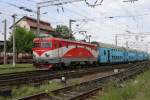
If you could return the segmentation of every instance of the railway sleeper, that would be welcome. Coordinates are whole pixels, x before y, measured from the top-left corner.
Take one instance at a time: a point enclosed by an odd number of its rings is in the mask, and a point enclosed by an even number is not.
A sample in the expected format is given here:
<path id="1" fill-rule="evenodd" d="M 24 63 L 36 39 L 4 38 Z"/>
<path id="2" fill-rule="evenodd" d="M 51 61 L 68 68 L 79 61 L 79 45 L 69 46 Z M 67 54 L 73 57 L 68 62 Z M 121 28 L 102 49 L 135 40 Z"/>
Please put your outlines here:
<path id="1" fill-rule="evenodd" d="M 59 95 L 53 96 L 52 95 L 51 100 L 67 100 L 69 96 L 70 97 L 72 96 L 70 95 L 61 93 L 63 94 Z"/>
<path id="2" fill-rule="evenodd" d="M 83 100 L 88 97 L 95 94 L 98 90 L 102 89 L 102 86 L 94 88 L 93 88 L 89 90 L 82 92 L 78 95 L 75 95 L 74 97 L 67 99 L 70 100 Z"/>
<path id="3" fill-rule="evenodd" d="M 50 100 L 62 100 L 62 97 L 56 96 L 52 96 L 51 95 Z"/>
<path id="4" fill-rule="evenodd" d="M 69 91 L 65 92 L 72 96 L 79 94 L 79 92 L 75 91 Z"/>
<path id="5" fill-rule="evenodd" d="M 95 93 L 97 89 L 98 91 L 99 89 L 100 88 L 96 88 L 90 91 L 83 93 L 83 95 L 75 96 L 75 97 L 68 100 L 80 100 L 80 96 L 82 100 L 83 100 L 85 96 L 85 98 L 89 96 L 91 96 L 89 95 L 93 92 L 92 91 Z M 127 75 L 121 78 L 128 78 L 136 74 L 138 71 L 134 71 L 136 72 L 132 72 L 132 73 Z M 95 89 L 96 89 L 96 90 L 95 90 Z"/>
<path id="6" fill-rule="evenodd" d="M 81 90 L 80 92 L 76 91 L 67 91 L 64 93 L 60 93 L 56 95 L 52 96 L 52 100 L 54 99 L 55 100 L 57 98 L 61 98 L 57 100 L 62 100 L 63 97 L 63 100 L 68 100 L 68 98 L 71 98 L 75 96 L 76 95 L 80 95 L 81 94 Z"/>

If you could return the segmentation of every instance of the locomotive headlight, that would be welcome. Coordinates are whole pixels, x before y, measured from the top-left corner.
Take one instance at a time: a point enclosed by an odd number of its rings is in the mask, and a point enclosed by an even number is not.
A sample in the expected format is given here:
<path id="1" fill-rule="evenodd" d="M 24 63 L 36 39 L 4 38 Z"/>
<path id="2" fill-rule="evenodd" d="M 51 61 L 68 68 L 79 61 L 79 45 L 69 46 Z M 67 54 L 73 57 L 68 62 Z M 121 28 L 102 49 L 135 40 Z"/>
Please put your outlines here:
<path id="1" fill-rule="evenodd" d="M 51 56 L 49 54 L 45 53 L 45 56 L 47 57 Z"/>
<path id="2" fill-rule="evenodd" d="M 33 58 L 37 57 L 35 56 L 37 55 L 33 54 Z"/>

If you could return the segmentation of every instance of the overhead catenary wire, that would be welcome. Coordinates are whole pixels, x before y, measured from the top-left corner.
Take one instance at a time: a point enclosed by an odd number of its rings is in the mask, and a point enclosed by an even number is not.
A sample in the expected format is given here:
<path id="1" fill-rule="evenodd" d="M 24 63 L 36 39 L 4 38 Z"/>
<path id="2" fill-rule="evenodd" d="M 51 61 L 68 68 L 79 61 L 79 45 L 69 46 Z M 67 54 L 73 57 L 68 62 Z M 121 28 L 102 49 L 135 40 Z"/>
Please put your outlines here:
<path id="1" fill-rule="evenodd" d="M 98 6 L 102 4 L 104 0 L 97 0 L 92 4 L 91 4 L 86 0 L 84 0 L 86 4 L 90 7 L 94 7 Z"/>
<path id="2" fill-rule="evenodd" d="M 87 16 L 83 15 L 83 14 L 76 11 L 70 9 L 66 7 L 63 8 L 71 13 L 73 13 L 85 18 L 89 18 Z"/>
<path id="3" fill-rule="evenodd" d="M 99 1 L 97 0 L 96 0 L 95 4 L 96 3 Z M 30 1 L 32 0 L 28 0 L 26 1 Z M 88 0 L 86 0 L 86 1 L 87 1 Z M 102 1 L 103 1 L 104 0 L 102 0 Z M 71 11 L 70 10 L 70 12 L 71 12 Z M 85 16 L 84 15 L 84 17 L 85 17 Z"/>
<path id="4" fill-rule="evenodd" d="M 33 10 L 24 6 L 19 6 L 15 4 L 5 2 L 5 3 L 17 8 L 21 10 L 23 10 L 27 12 L 34 13 L 35 13 L 37 12 Z"/>
<path id="5" fill-rule="evenodd" d="M 116 0 L 116 2 L 121 9 L 128 15 L 132 16 L 133 14 L 126 9 L 125 10 L 124 6 L 122 6 L 118 0 Z M 132 18 L 134 22 L 135 21 L 136 23 L 136 20 L 133 16 Z"/>
<path id="6" fill-rule="evenodd" d="M 134 17 L 132 16 L 114 16 L 114 18 L 118 18 L 116 17 L 120 18 L 129 17 Z M 98 2 L 98 1 L 99 0 L 95 1 Z M 86 16 L 87 15 L 83 16 L 86 17 Z M 31 0 L 26 0 L 29 1 Z M 67 6 L 66 8 L 68 9 Z M 66 10 L 65 7 L 64 9 Z M 79 13 L 78 15 L 80 15 Z M 95 20 L 97 20 L 96 18 Z M 71 12 L 71 11 L 70 10 L 70 12 Z M 74 13 L 74 12 L 73 11 L 73 13 Z M 77 13 L 78 13 L 78 12 L 77 11 Z M 81 16 L 82 16 L 82 15 L 81 14 Z"/>
<path id="7" fill-rule="evenodd" d="M 84 0 L 67 0 L 69 1 L 65 0 L 67 1 L 63 0 L 65 1 L 61 0 L 62 1 L 58 0 L 52 0 L 50 1 L 41 2 L 37 3 L 37 34 L 40 34 L 39 19 L 40 21 L 40 9 L 44 7 L 53 6 L 63 5 L 75 2 L 79 2 Z M 46 5 L 45 6 L 45 4 L 46 4 Z M 63 10 L 64 12 L 64 9 Z M 57 11 L 58 13 L 58 10 Z"/>
<path id="8" fill-rule="evenodd" d="M 99 0 L 97 0 L 92 4 L 91 4 L 86 0 L 47 0 L 49 1 L 45 1 L 37 3 L 37 6 L 42 7 L 53 6 L 57 6 L 61 5 L 70 4 L 72 3 L 84 1 L 89 7 L 93 7 L 98 6 L 102 4 L 104 0 L 100 0 L 100 3 L 99 1 L 98 3 Z"/>

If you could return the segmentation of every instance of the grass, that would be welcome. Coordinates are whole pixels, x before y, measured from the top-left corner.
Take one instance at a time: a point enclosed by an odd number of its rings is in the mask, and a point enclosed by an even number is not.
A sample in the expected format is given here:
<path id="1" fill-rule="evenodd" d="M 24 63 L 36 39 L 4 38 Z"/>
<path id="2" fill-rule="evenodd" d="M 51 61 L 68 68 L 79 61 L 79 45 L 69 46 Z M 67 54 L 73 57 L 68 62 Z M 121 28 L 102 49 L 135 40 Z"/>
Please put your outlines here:
<path id="1" fill-rule="evenodd" d="M 115 87 L 113 85 L 109 86 L 104 89 L 104 92 L 102 96 L 95 98 L 98 100 L 150 100 L 150 71 L 147 71 L 142 74 L 136 77 L 134 80 L 130 80 L 122 84 L 122 87 L 119 86 Z"/>
<path id="2" fill-rule="evenodd" d="M 44 84 L 36 87 L 31 85 L 22 86 L 19 88 L 14 87 L 14 89 L 12 91 L 12 97 L 10 98 L 0 97 L 0 100 L 17 100 L 17 98 L 19 98 L 31 95 L 42 92 L 46 92 L 51 91 L 55 89 L 57 89 L 63 87 L 63 86 L 60 82 L 56 82 L 52 81 L 48 83 L 47 82 Z"/>
<path id="3" fill-rule="evenodd" d="M 16 67 L 14 67 L 10 64 L 6 65 L 0 65 L 0 74 L 9 73 L 17 72 L 28 71 L 35 70 L 35 69 L 32 64 L 16 64 Z"/>
<path id="4" fill-rule="evenodd" d="M 41 85 L 40 86 L 26 85 L 20 86 L 19 88 L 15 87 L 12 89 L 12 95 L 11 99 L 10 97 L 8 98 L 4 97 L 0 97 L 0 100 L 15 100 L 19 98 L 31 95 L 38 93 L 45 92 L 47 92 L 48 95 L 54 95 L 50 92 L 48 91 L 50 91 L 58 89 L 64 87 L 64 84 L 61 83 L 60 80 L 56 80 L 52 81 L 46 81 Z M 74 79 L 72 79 L 67 81 L 67 83 L 68 85 L 80 83 L 80 79 L 78 78 Z"/>
<path id="5" fill-rule="evenodd" d="M 44 92 L 45 91 L 57 89 L 63 86 L 60 82 L 46 81 L 42 84 L 44 85 L 36 86 L 36 87 L 32 85 L 25 85 L 21 86 L 18 88 L 19 87 L 14 87 L 12 90 L 12 95 L 11 99 L 10 97 L 5 98 L 7 97 L 0 97 L 0 100 L 17 100 L 15 99 L 20 98 L 26 96 L 32 95 L 36 93 Z M 35 70 L 35 69 L 32 64 L 17 64 L 16 67 L 14 67 L 11 65 L 0 65 L 0 74 L 9 73 L 20 72 L 24 71 L 28 71 Z"/>

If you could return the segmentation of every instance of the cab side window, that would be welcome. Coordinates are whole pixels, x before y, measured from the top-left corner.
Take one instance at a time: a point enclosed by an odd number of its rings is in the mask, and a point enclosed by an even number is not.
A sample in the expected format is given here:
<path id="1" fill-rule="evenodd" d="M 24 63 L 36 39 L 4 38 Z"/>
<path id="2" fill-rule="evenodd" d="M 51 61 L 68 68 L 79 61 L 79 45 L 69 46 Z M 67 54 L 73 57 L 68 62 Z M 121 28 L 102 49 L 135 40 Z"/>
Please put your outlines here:
<path id="1" fill-rule="evenodd" d="M 76 48 L 78 48 L 78 45 L 76 43 Z"/>
<path id="2" fill-rule="evenodd" d="M 54 43 L 55 48 L 59 47 L 59 43 L 57 42 Z"/>
<path id="3" fill-rule="evenodd" d="M 66 43 L 66 48 L 68 48 L 68 43 Z"/>

